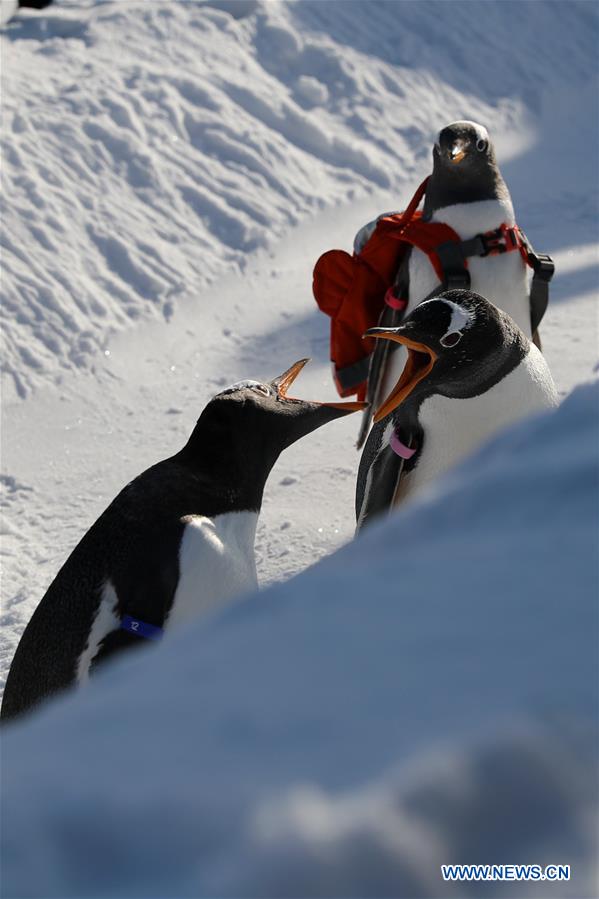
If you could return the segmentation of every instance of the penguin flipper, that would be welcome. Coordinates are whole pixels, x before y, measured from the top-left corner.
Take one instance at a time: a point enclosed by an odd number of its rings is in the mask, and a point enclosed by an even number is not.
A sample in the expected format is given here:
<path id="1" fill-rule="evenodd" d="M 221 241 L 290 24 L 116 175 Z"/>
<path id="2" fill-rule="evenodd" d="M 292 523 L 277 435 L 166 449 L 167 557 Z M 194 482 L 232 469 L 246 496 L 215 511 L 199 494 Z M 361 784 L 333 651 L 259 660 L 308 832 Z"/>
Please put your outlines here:
<path id="1" fill-rule="evenodd" d="M 361 458 L 356 488 L 356 534 L 360 532 L 375 519 L 391 509 L 404 462 L 383 439 L 387 423 L 384 421 L 377 424 L 372 428 Z"/>
<path id="2" fill-rule="evenodd" d="M 368 405 L 363 413 L 360 429 L 356 445 L 357 449 L 361 449 L 368 437 L 374 413 L 382 400 L 381 393 L 391 354 L 396 350 L 396 344 L 386 340 L 378 340 L 370 358 L 366 401 Z M 377 324 L 381 327 L 396 327 L 401 321 L 401 314 L 389 307 L 385 307 Z"/>
<path id="3" fill-rule="evenodd" d="M 359 432 L 356 444 L 356 449 L 361 449 L 366 441 L 371 427 L 373 417 L 380 394 L 382 382 L 384 377 L 390 352 L 391 342 L 378 340 L 370 360 L 366 398 L 368 404 L 363 413 Z"/>

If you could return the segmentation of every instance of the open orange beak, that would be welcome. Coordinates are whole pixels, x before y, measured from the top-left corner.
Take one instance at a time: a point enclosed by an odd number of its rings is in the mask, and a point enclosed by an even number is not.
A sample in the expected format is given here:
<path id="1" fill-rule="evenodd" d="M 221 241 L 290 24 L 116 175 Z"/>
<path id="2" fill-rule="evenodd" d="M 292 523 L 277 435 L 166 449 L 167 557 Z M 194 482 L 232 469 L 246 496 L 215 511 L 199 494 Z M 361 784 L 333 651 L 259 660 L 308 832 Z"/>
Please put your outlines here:
<path id="1" fill-rule="evenodd" d="M 282 374 L 271 382 L 272 386 L 276 388 L 280 396 L 285 399 L 293 400 L 298 398 L 289 397 L 287 392 L 302 370 L 310 360 L 309 357 L 298 361 Z M 318 405 L 348 411 L 346 412 L 360 411 L 366 408 L 368 404 L 364 402 L 350 402 L 332 402 L 318 403 Z M 297 401 L 304 402 L 302 399 Z"/>
<path id="2" fill-rule="evenodd" d="M 373 418 L 374 422 L 378 422 L 399 406 L 410 394 L 419 382 L 423 380 L 431 371 L 438 357 L 437 353 L 424 344 L 412 340 L 403 334 L 381 328 L 373 328 L 365 333 L 370 337 L 388 339 L 406 346 L 408 351 L 408 358 L 403 371 L 395 387 L 387 398 L 376 411 Z"/>

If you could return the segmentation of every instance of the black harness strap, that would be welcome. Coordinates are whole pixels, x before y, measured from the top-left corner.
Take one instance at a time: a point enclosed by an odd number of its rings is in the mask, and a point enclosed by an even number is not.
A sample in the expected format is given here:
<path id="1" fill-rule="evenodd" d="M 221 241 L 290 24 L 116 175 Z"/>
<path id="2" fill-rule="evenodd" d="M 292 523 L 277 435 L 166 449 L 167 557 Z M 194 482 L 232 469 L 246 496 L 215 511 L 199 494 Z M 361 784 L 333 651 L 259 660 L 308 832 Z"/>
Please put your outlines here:
<path id="1" fill-rule="evenodd" d="M 471 281 L 469 272 L 466 266 L 466 254 L 464 251 L 464 242 L 447 241 L 447 242 L 437 245 L 435 252 L 439 258 L 444 275 L 444 289 L 469 289 Z"/>
<path id="2" fill-rule="evenodd" d="M 533 275 L 530 294 L 531 318 L 531 329 L 534 335 L 547 309 L 549 298 L 549 284 L 555 274 L 555 264 L 549 255 L 536 253 L 525 234 L 521 231 L 520 233 L 529 266 L 533 269 Z"/>
<path id="3" fill-rule="evenodd" d="M 443 287 L 447 289 L 457 288 L 468 289 L 470 285 L 470 276 L 466 266 L 466 258 L 474 256 L 484 257 L 522 248 L 522 255 L 533 271 L 530 295 L 531 319 L 531 333 L 535 333 L 547 309 L 549 298 L 549 284 L 555 272 L 555 265 L 549 255 L 536 253 L 523 231 L 517 228 L 508 228 L 504 226 L 494 231 L 478 234 L 472 238 L 459 242 L 449 241 L 439 245 L 435 248 L 445 275 Z"/>

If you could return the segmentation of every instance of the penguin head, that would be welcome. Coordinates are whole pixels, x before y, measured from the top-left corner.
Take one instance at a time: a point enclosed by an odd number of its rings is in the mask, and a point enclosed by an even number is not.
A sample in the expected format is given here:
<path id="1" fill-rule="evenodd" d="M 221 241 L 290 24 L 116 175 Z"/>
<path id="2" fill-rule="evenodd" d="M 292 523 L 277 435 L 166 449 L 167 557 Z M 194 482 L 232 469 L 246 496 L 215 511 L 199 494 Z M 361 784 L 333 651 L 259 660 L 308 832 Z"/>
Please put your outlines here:
<path id="1" fill-rule="evenodd" d="M 391 340 L 406 346 L 408 357 L 404 369 L 396 385 L 374 415 L 375 423 L 387 416 L 410 397 L 417 402 L 433 394 L 463 398 L 479 395 L 504 374 L 495 377 L 502 367 L 515 367 L 528 349 L 527 339 L 514 322 L 506 314 L 482 297 L 468 290 L 450 290 L 418 305 L 398 328 L 373 328 L 366 332 L 369 337 Z"/>
<path id="2" fill-rule="evenodd" d="M 481 170 L 496 163 L 494 149 L 487 130 L 483 125 L 469 121 L 458 121 L 445 126 L 440 132 L 433 149 L 433 159 L 435 167 L 442 167 L 450 172 L 463 174 L 469 171 Z"/>
<path id="3" fill-rule="evenodd" d="M 322 403 L 295 398 L 288 395 L 288 390 L 309 360 L 302 358 L 279 376 L 268 382 L 246 380 L 235 384 L 218 393 L 205 408 L 190 439 L 190 443 L 202 444 L 204 448 L 207 441 L 223 446 L 223 442 L 235 442 L 248 458 L 252 447 L 264 458 L 275 460 L 282 450 L 312 431 L 333 420 L 364 408 L 366 404 L 362 402 Z"/>
<path id="4" fill-rule="evenodd" d="M 482 125 L 469 121 L 458 121 L 445 126 L 439 133 L 433 148 L 433 171 L 427 183 L 424 212 L 425 217 L 430 216 L 437 209 L 458 204 L 498 198 L 510 198 L 498 167 L 492 142 L 486 128 Z"/>

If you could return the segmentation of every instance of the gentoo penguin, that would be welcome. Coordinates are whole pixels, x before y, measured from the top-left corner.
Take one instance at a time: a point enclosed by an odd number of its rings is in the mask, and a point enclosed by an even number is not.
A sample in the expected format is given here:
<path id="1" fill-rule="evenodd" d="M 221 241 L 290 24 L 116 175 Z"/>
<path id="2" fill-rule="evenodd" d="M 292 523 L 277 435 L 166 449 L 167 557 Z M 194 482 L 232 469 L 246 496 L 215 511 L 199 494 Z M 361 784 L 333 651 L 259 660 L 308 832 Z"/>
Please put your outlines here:
<path id="1" fill-rule="evenodd" d="M 492 142 L 485 126 L 469 121 L 457 121 L 441 129 L 433 148 L 433 172 L 428 180 L 424 197 L 423 220 L 449 225 L 463 241 L 497 229 L 502 225 L 514 226 L 516 222 L 510 194 L 498 166 Z M 473 256 L 468 258 L 469 287 L 509 314 L 525 334 L 531 337 L 531 312 L 528 268 L 519 252 L 506 252 L 499 255 Z M 412 246 L 404 257 L 396 278 L 394 294 L 409 301 L 403 315 L 408 316 L 416 305 L 443 289 L 428 255 Z M 358 443 L 359 448 L 364 442 L 371 423 L 371 414 L 398 379 L 406 360 L 405 351 L 393 344 L 386 343 L 377 348 L 371 358 L 367 397 L 370 409 L 365 412 Z M 378 219 L 365 226 L 356 236 L 354 250 L 359 252 L 373 231 Z M 401 314 L 387 307 L 379 324 L 385 328 L 400 324 Z"/>
<path id="2" fill-rule="evenodd" d="M 466 290 L 451 290 L 418 305 L 399 327 L 391 328 L 374 328 L 367 331 L 370 336 L 395 342 L 405 349 L 407 360 L 402 374 L 374 416 L 375 424 L 371 431 L 362 456 L 357 482 L 356 509 L 359 530 L 379 514 L 410 497 L 433 479 L 464 458 L 495 432 L 527 415 L 557 405 L 557 393 L 544 357 L 511 317 L 477 294 Z"/>
<path id="3" fill-rule="evenodd" d="M 286 392 L 308 360 L 303 359 L 269 383 L 245 380 L 221 392 L 204 409 L 186 445 L 178 453 L 146 470 L 124 488 L 80 541 L 50 586 L 24 632 L 11 665 L 2 706 L 2 718 L 19 715 L 57 691 L 86 680 L 95 666 L 116 652 L 161 637 L 163 631 L 178 627 L 257 585 L 254 551 L 254 538 L 266 480 L 281 451 L 320 426 L 347 413 L 365 408 L 363 403 L 319 403 L 290 398 Z"/>

